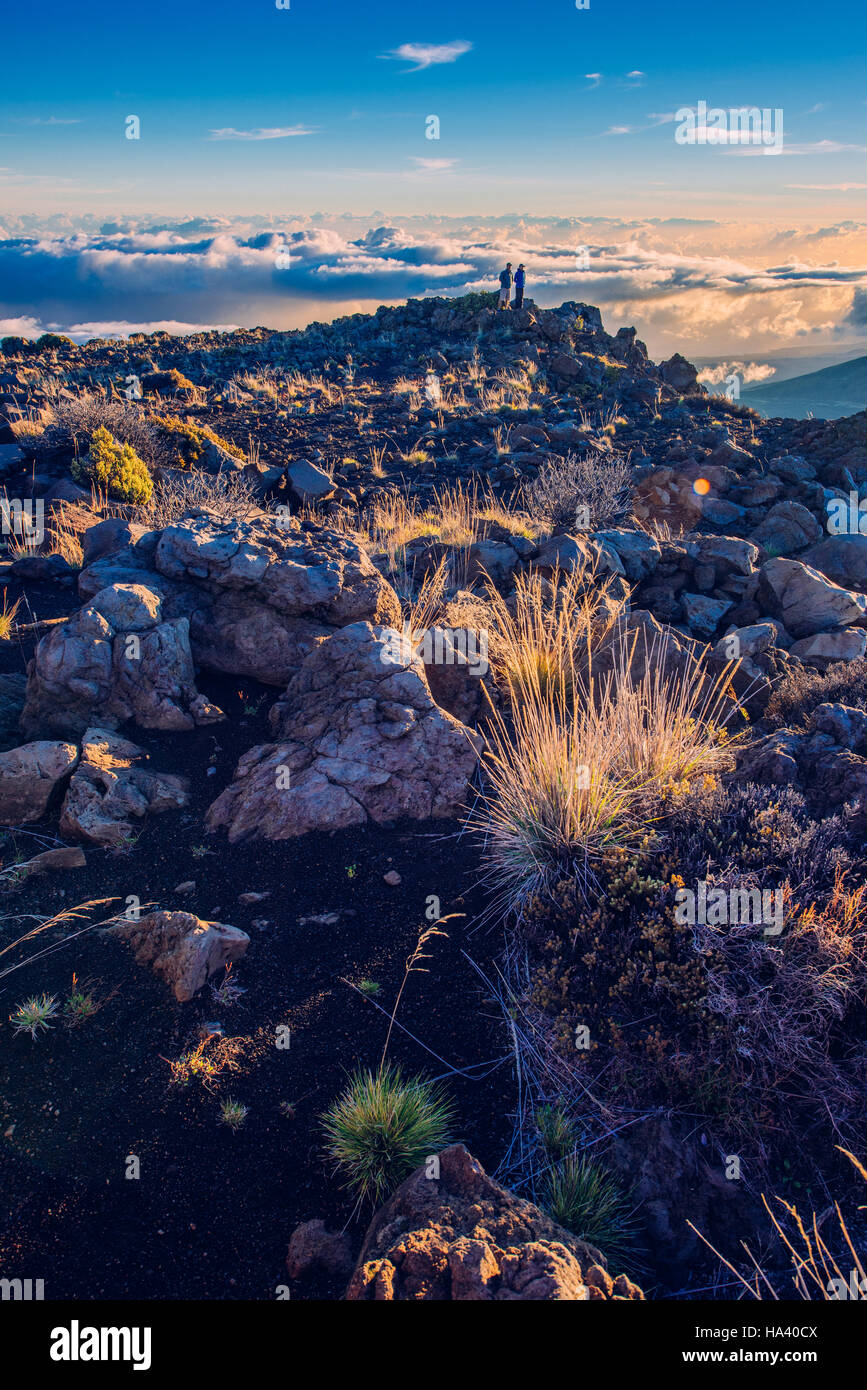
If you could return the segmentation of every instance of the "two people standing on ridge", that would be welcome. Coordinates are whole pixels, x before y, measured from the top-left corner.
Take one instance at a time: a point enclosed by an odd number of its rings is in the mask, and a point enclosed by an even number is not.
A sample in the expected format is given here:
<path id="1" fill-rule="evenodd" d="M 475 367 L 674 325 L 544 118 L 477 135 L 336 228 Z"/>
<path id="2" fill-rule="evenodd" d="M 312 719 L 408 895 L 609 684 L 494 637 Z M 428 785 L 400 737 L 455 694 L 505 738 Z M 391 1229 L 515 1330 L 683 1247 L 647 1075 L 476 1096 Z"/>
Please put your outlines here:
<path id="1" fill-rule="evenodd" d="M 510 290 L 513 282 L 512 263 L 508 262 L 499 276 L 500 288 L 498 306 L 498 310 L 504 310 L 510 308 Z M 513 307 L 517 309 L 522 307 L 523 303 L 525 280 L 525 272 L 523 263 L 520 263 L 514 274 L 515 297 Z"/>

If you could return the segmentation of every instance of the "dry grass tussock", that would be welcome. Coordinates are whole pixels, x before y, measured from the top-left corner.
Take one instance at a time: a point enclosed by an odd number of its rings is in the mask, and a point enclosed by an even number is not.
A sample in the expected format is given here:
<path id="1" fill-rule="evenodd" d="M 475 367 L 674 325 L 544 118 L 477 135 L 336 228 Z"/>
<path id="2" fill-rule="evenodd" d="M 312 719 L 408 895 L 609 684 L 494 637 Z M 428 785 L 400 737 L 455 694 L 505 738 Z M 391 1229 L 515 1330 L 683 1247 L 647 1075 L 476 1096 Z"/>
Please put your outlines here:
<path id="1" fill-rule="evenodd" d="M 586 895 L 595 879 L 595 867 L 607 849 L 637 843 L 664 811 L 667 800 L 699 777 L 716 775 L 732 763 L 727 725 L 738 706 L 729 693 L 732 668 L 713 678 L 698 654 L 672 663 L 664 637 L 628 631 L 615 604 L 597 601 L 582 592 L 573 576 L 557 576 L 553 594 L 546 594 L 543 580 L 531 576 L 518 590 L 518 603 L 509 607 L 492 590 L 488 599 L 494 618 L 489 642 L 495 682 L 506 698 L 506 711 L 491 708 L 483 766 L 485 788 L 469 818 L 481 838 L 489 880 L 498 886 L 495 908 L 519 919 L 533 897 L 548 894 L 560 879 L 574 879 Z"/>
<path id="2" fill-rule="evenodd" d="M 205 510 L 213 513 L 221 520 L 246 520 L 259 509 L 253 481 L 241 471 L 227 471 L 214 475 L 194 470 L 182 474 L 161 478 L 155 483 L 152 497 L 148 503 L 136 509 L 136 520 L 156 531 L 174 523 L 191 510 Z"/>
<path id="3" fill-rule="evenodd" d="M 412 575 L 406 549 L 413 542 L 426 539 L 451 548 L 454 552 L 450 559 L 453 588 L 466 581 L 467 554 L 471 546 L 484 538 L 492 528 L 501 527 L 510 533 L 531 536 L 535 532 L 528 517 L 523 512 L 511 510 L 488 489 L 464 485 L 459 482 L 435 490 L 431 499 L 422 503 L 406 491 L 388 493 L 378 498 L 365 513 L 344 512 L 338 525 L 370 551 L 386 555 L 391 575 L 405 576 L 411 588 Z"/>

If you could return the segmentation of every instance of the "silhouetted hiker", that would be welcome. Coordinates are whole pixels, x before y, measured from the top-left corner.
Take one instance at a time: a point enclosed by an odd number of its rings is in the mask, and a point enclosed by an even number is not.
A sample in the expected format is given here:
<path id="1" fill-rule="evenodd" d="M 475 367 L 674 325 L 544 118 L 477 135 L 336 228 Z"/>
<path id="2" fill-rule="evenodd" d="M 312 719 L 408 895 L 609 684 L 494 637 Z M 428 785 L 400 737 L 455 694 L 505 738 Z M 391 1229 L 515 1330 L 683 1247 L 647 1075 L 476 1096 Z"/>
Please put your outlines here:
<path id="1" fill-rule="evenodd" d="M 498 306 L 498 310 L 509 309 L 510 305 L 510 292 L 512 281 L 511 262 L 509 262 L 499 276 L 500 288 Z"/>
<path id="2" fill-rule="evenodd" d="M 522 307 L 523 303 L 525 280 L 525 272 L 523 263 L 520 263 L 516 271 L 514 277 L 515 293 L 514 308 L 519 309 Z"/>

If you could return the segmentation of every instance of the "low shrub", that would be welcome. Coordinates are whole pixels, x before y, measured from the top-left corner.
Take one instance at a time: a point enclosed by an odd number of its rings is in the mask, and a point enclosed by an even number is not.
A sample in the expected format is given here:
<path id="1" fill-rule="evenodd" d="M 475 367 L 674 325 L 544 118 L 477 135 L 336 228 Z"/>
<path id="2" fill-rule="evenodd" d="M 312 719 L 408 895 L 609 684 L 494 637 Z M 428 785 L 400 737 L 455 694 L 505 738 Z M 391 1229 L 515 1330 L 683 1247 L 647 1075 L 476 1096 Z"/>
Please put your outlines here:
<path id="1" fill-rule="evenodd" d="M 156 394 L 173 394 L 179 390 L 194 389 L 193 383 L 178 370 L 173 368 L 167 370 L 148 373 L 141 377 L 141 388 L 145 395 Z"/>
<path id="2" fill-rule="evenodd" d="M 801 667 L 790 670 L 772 692 L 763 716 L 764 721 L 772 728 L 787 726 L 799 729 L 806 728 L 813 710 L 820 704 L 827 702 L 840 703 L 867 711 L 867 660 L 832 663 L 823 674 L 813 668 Z"/>
<path id="3" fill-rule="evenodd" d="M 89 482 L 112 497 L 124 502 L 141 505 L 147 504 L 153 495 L 153 483 L 146 465 L 129 444 L 119 444 L 104 427 L 100 426 L 93 434 L 89 453 L 82 459 L 74 461 L 71 469 L 73 478 L 79 482 Z"/>
<path id="4" fill-rule="evenodd" d="M 594 447 L 581 455 L 570 453 L 563 458 L 555 457 L 548 459 L 527 491 L 526 503 L 531 516 L 552 528 L 595 530 L 616 527 L 628 520 L 631 514 L 633 490 L 631 472 L 628 460 L 615 452 Z"/>

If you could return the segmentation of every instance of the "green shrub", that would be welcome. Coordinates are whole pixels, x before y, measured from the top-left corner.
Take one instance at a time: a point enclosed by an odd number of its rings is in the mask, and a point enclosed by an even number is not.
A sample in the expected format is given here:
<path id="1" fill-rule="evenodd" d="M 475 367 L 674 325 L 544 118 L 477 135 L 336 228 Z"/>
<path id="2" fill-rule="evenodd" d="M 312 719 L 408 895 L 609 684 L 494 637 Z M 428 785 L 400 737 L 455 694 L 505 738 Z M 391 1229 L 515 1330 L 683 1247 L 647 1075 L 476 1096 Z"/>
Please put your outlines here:
<path id="1" fill-rule="evenodd" d="M 33 346 L 31 342 L 19 336 L 8 336 L 0 339 L 0 351 L 6 356 L 21 355 L 25 355 L 33 351 Z"/>
<path id="2" fill-rule="evenodd" d="M 93 434 L 88 456 L 72 463 L 72 477 L 79 482 L 88 481 L 122 501 L 137 504 L 147 504 L 153 495 L 153 484 L 146 465 L 130 445 L 117 443 L 108 430 L 101 426 Z"/>
<path id="3" fill-rule="evenodd" d="M 35 343 L 35 351 L 50 350 L 67 346 L 72 347 L 74 346 L 73 340 L 66 336 L 52 333 L 43 333 Z"/>
<path id="4" fill-rule="evenodd" d="M 441 1086 L 417 1076 L 404 1079 L 399 1067 L 387 1062 L 376 1072 L 360 1069 L 351 1077 L 347 1088 L 322 1118 L 328 1154 L 350 1188 L 362 1199 L 371 1198 L 378 1204 L 428 1156 L 439 1151 L 447 1141 L 453 1108 Z"/>
<path id="5" fill-rule="evenodd" d="M 598 1248 L 609 1261 L 621 1264 L 635 1246 L 636 1226 L 629 1200 L 616 1176 L 599 1163 L 582 1156 L 568 1158 L 550 1172 L 543 1204 L 553 1220 L 579 1238 Z"/>

